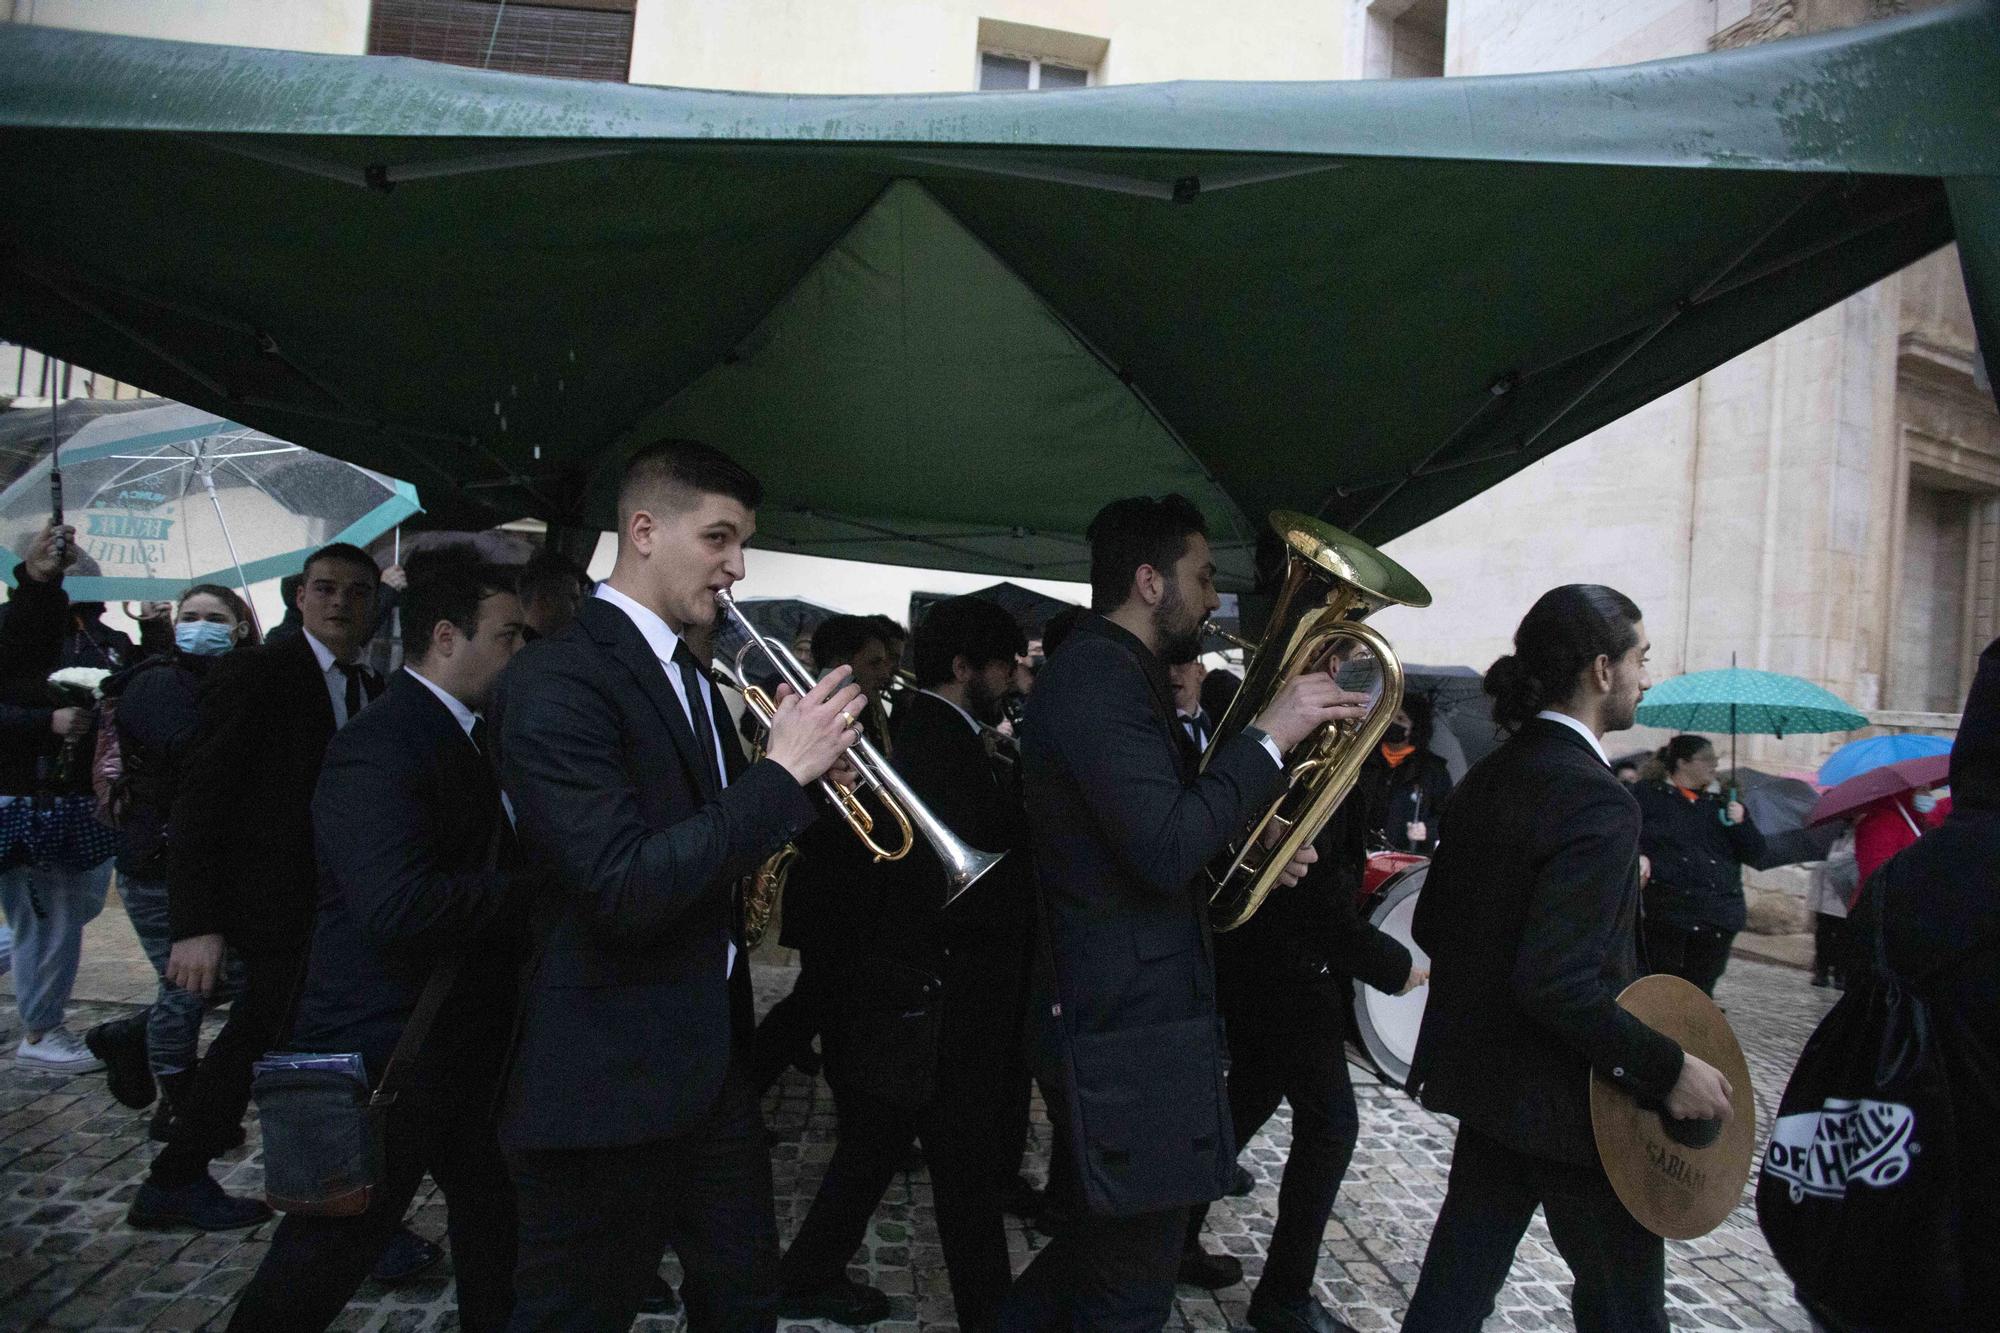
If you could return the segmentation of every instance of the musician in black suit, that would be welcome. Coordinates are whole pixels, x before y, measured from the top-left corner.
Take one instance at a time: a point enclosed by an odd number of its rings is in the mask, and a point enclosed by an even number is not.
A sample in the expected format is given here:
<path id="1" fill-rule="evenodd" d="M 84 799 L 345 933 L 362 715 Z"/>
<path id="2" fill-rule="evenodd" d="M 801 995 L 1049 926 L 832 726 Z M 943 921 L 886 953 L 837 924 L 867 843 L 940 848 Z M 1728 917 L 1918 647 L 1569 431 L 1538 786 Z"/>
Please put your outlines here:
<path id="1" fill-rule="evenodd" d="M 501 765 L 525 856 L 542 874 L 531 911 L 532 954 L 499 1131 L 519 1198 L 520 1236 L 513 1329 L 616 1330 L 630 1326 L 670 1240 L 684 1266 L 689 1329 L 768 1330 L 775 1325 L 777 1245 L 769 1156 L 743 1060 L 752 1009 L 736 883 L 814 817 L 803 788 L 835 768 L 858 735 L 859 692 L 837 671 L 801 698 L 784 689 L 764 759 L 751 765 L 731 740 L 719 694 L 680 634 L 717 616 L 716 594 L 739 580 L 762 487 L 720 452 L 694 442 L 666 441 L 643 447 L 628 461 L 618 495 L 618 551 L 614 570 L 568 625 L 518 656 L 497 697 Z"/>
<path id="2" fill-rule="evenodd" d="M 1093 606 L 1045 665 L 1029 698 L 1021 752 L 1040 911 L 1034 1008 L 1037 1080 L 1049 1096 L 1058 1141 L 1052 1159 L 1052 1195 L 1065 1214 L 1056 1236 L 1015 1284 L 1003 1312 L 1003 1329 L 1155 1330 L 1169 1315 L 1189 1206 L 1218 1198 L 1234 1173 L 1234 1145 L 1227 1109 L 1203 871 L 1277 790 L 1283 753 L 1325 720 L 1359 715 L 1362 702 L 1316 671 L 1288 684 L 1248 728 L 1214 748 L 1198 776 L 1176 722 L 1164 664 L 1196 653 L 1202 620 L 1219 604 L 1203 517 L 1184 497 L 1118 500 L 1101 511 L 1090 528 Z M 1283 874 L 1292 883 L 1316 857 L 1309 847 Z"/>
<path id="3" fill-rule="evenodd" d="M 778 943 L 797 952 L 800 967 L 791 991 L 773 1005 L 758 1025 L 752 1043 L 753 1090 L 761 1097 L 790 1065 L 815 1073 L 820 1066 L 811 1046 L 823 1029 L 825 972 L 831 963 L 853 952 L 852 931 L 860 917 L 847 906 L 856 899 L 878 892 L 881 866 L 817 789 L 810 793 L 822 816 L 797 839 L 798 855 L 785 879 Z M 878 696 L 894 675 L 886 635 L 876 617 L 840 614 L 829 617 L 813 629 L 810 656 L 820 677 L 842 668 L 862 691 L 865 706 L 856 714 L 866 731 L 885 722 Z M 841 1315 L 854 1319 L 878 1302 L 858 1297 L 842 1305 Z M 870 741 L 887 754 L 887 737 L 870 733 Z M 868 795 L 862 798 L 877 818 L 888 819 Z"/>
<path id="4" fill-rule="evenodd" d="M 1427 1108 L 1459 1119 L 1447 1192 L 1404 1326 L 1406 1333 L 1477 1329 L 1490 1311 L 1537 1204 L 1544 1209 L 1554 1243 L 1574 1274 L 1572 1308 L 1578 1330 L 1664 1330 L 1664 1248 L 1620 1203 L 1597 1160 L 1586 1087 L 1592 1070 L 1678 1118 L 1727 1116 L 1733 1091 L 1719 1072 L 1616 1005 L 1618 993 L 1639 975 L 1637 947 L 1639 809 L 1603 754 L 1601 736 L 1631 726 L 1647 682 L 1647 638 L 1639 609 L 1623 595 L 1599 585 L 1567 585 L 1540 598 L 1516 631 L 1514 654 L 1498 659 L 1485 677 L 1495 719 L 1512 737 L 1467 774 L 1443 813 L 1441 840 L 1413 921 L 1414 936 L 1431 957 L 1433 977 L 1409 1085 Z"/>
<path id="5" fill-rule="evenodd" d="M 1197 658 L 1188 662 L 1171 664 L 1166 670 L 1174 695 L 1175 721 L 1184 732 L 1197 757 L 1203 752 L 1215 731 L 1216 719 L 1205 707 L 1202 700 L 1202 687 L 1207 675 L 1207 667 Z"/>
<path id="6" fill-rule="evenodd" d="M 318 887 L 310 805 L 326 748 L 334 733 L 381 691 L 381 679 L 359 662 L 371 627 L 379 571 L 358 547 L 336 543 L 308 557 L 296 599 L 304 631 L 286 642 L 227 654 L 207 675 L 199 697 L 197 729 L 169 820 L 168 898 L 172 936 L 167 979 L 193 994 L 208 995 L 219 977 L 225 945 L 243 964 L 243 985 L 224 1027 L 203 1055 L 148 1177 L 134 1198 L 127 1220 L 140 1227 L 183 1225 L 220 1231 L 256 1225 L 270 1215 L 263 1202 L 226 1196 L 207 1171 L 213 1158 L 242 1141 L 241 1120 L 250 1092 L 253 1063 L 285 1032 L 310 940 Z"/>
<path id="7" fill-rule="evenodd" d="M 452 967 L 449 987 L 410 1063 L 399 1063 L 383 1131 L 384 1161 L 380 1182 L 364 1214 L 343 1218 L 286 1215 L 229 1326 L 241 1332 L 323 1329 L 336 1319 L 392 1236 L 427 1171 L 445 1194 L 457 1285 L 459 1326 L 476 1333 L 504 1329 L 511 1310 L 516 1223 L 512 1189 L 492 1124 L 513 1017 L 528 898 L 498 780 L 486 753 L 483 711 L 495 683 L 521 643 L 525 616 L 508 571 L 483 563 L 469 547 L 413 555 L 401 604 L 407 657 L 383 698 L 331 739 L 312 806 L 321 889 L 306 980 L 287 1049 L 359 1053 L 377 1086 L 436 968 Z"/>
<path id="8" fill-rule="evenodd" d="M 1217 937 L 1217 980 L 1231 1058 L 1227 1087 L 1239 1153 L 1286 1100 L 1292 1108 L 1291 1135 L 1266 1262 L 1247 1311 L 1247 1323 L 1260 1333 L 1352 1333 L 1312 1293 L 1322 1238 L 1358 1138 L 1359 1116 L 1344 1049 L 1353 979 L 1398 995 L 1422 983 L 1426 976 L 1403 945 L 1360 917 L 1356 905 L 1367 854 L 1368 817 L 1359 793 L 1350 793 L 1315 843 L 1320 859 L 1297 885 L 1274 889 L 1250 921 Z M 1197 1208 L 1189 1221 L 1188 1242 L 1193 1247 L 1207 1209 Z"/>
<path id="9" fill-rule="evenodd" d="M 965 596 L 933 606 L 917 630 L 916 687 L 898 703 L 892 721 L 897 770 L 922 802 L 972 847 L 1008 854 L 947 909 L 944 869 L 926 842 L 831 906 L 850 922 L 850 948 L 827 960 L 826 1073 L 839 1109 L 839 1142 L 811 1208 L 783 1261 L 784 1315 L 870 1323 L 891 1311 L 886 1297 L 845 1277 L 845 1268 L 913 1138 L 921 1139 L 932 1179 L 940 1237 L 961 1330 L 993 1330 L 1010 1279 L 997 1148 L 1026 1107 L 1019 1063 L 1032 904 L 1026 830 L 1015 765 L 996 760 L 987 728 L 997 723 L 1025 637 L 1009 613 L 991 602 Z"/>

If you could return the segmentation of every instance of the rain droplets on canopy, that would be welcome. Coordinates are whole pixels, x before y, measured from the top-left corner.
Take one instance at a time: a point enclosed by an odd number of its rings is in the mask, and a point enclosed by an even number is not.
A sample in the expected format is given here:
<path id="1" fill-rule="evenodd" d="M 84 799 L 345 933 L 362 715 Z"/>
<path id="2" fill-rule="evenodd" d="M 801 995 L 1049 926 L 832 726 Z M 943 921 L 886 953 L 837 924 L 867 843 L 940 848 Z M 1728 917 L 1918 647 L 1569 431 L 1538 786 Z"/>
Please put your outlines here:
<path id="1" fill-rule="evenodd" d="M 334 540 L 365 544 L 420 510 L 416 492 L 410 484 L 327 456 L 182 404 L 96 419 L 67 438 L 60 450 L 66 520 L 76 528 L 81 557 L 64 583 L 74 600 L 170 599 L 191 583 L 214 582 L 237 587 L 299 571 L 309 552 Z M 50 516 L 49 459 L 44 456 L 0 494 L 0 539 L 11 553 L 6 575 Z"/>

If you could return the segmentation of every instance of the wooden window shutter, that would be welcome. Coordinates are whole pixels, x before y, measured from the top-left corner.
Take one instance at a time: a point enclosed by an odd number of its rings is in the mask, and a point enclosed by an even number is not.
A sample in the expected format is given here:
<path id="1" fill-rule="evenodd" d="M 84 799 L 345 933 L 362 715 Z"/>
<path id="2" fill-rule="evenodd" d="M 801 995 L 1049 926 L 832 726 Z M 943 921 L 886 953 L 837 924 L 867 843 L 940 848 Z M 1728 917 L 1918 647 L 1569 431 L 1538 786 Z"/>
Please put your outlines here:
<path id="1" fill-rule="evenodd" d="M 496 3 L 492 0 L 374 0 L 367 53 L 404 56 L 465 66 L 580 79 L 624 81 L 629 77 L 634 18 L 632 3 L 615 0 L 573 0 L 569 3 Z"/>

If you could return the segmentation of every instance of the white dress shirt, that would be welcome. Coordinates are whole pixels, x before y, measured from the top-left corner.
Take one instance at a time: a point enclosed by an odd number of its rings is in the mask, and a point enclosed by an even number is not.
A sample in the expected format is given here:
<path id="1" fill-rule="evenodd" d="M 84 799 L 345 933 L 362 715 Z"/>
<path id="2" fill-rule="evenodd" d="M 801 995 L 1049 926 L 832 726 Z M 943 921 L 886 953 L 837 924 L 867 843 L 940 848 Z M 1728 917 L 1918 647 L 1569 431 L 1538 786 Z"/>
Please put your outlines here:
<path id="1" fill-rule="evenodd" d="M 430 690 L 449 711 L 471 741 L 474 724 L 480 720 L 480 715 L 471 710 L 458 698 L 410 666 L 406 665 L 402 668 L 407 674 Z M 514 814 L 510 799 L 503 789 L 500 796 L 511 826 L 514 822 Z"/>
<path id="2" fill-rule="evenodd" d="M 681 639 L 657 613 L 605 582 L 600 582 L 593 595 L 622 610 L 634 624 L 653 652 L 693 729 L 694 718 L 680 671 L 672 659 Z M 722 749 L 721 730 L 716 718 L 728 715 L 718 707 L 712 683 L 701 673 L 704 706 L 710 721 L 710 730 L 714 738 L 716 766 L 722 785 L 728 785 L 728 772 Z M 732 974 L 737 950 L 733 937 L 728 942 L 725 976 Z"/>
<path id="3" fill-rule="evenodd" d="M 1559 723 L 1568 727 L 1586 739 L 1594 753 L 1609 767 L 1609 761 L 1599 739 L 1588 726 L 1572 716 L 1552 710 L 1544 710 L 1535 715 L 1540 719 Z"/>
<path id="4" fill-rule="evenodd" d="M 300 630 L 317 659 L 329 693 L 338 730 L 349 721 L 346 704 L 347 675 L 330 649 L 308 631 Z"/>

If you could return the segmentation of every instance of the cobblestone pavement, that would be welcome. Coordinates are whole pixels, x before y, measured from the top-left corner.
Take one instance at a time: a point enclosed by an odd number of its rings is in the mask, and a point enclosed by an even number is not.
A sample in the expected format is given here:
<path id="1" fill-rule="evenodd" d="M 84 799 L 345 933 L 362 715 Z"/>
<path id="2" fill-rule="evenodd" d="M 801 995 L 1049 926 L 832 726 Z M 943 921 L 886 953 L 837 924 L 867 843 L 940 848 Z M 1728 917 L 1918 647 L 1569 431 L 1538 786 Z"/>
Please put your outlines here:
<path id="1" fill-rule="evenodd" d="M 99 1075 L 64 1078 L 21 1072 L 0 1056 L 0 1329 L 203 1329 L 223 1327 L 231 1298 L 264 1252 L 271 1227 L 215 1236 L 135 1231 L 123 1225 L 124 1213 L 152 1155 L 144 1117 L 112 1102 Z M 1453 1124 L 1365 1077 L 1360 1080 L 1361 1142 L 1324 1241 L 1320 1296 L 1360 1330 L 1393 1329 L 1405 1310 L 1446 1180 Z M 1670 1244 L 1668 1300 L 1676 1329 L 1809 1329 L 1762 1240 L 1748 1198 L 1724 1226 L 1700 1241 Z M 890 1293 L 895 1311 L 882 1333 L 955 1330 L 925 1173 L 917 1165 L 896 1177 L 852 1272 Z M 1798 971 L 1738 958 L 1718 992 L 1746 1048 L 1758 1094 L 1760 1139 L 1797 1052 L 1833 998 Z M 833 1147 L 834 1111 L 824 1085 L 794 1072 L 772 1093 L 765 1107 L 773 1132 L 778 1221 L 787 1238 L 804 1216 Z M 1258 1183 L 1253 1195 L 1211 1209 L 1209 1244 L 1240 1255 L 1254 1278 L 1270 1233 L 1288 1138 L 1288 1113 L 1282 1112 L 1242 1156 Z M 1489 1329 L 1570 1329 L 1567 1274 L 1538 1216 L 1520 1252 Z M 335 1328 L 358 1330 L 443 1330 L 457 1327 L 446 1269 L 391 1290 L 366 1286 Z M 1240 1324 L 1250 1292 L 1239 1286 L 1212 1295 L 1183 1287 L 1169 1328 L 1218 1330 Z M 77 1005 L 70 1020 L 74 1029 L 130 1009 L 113 1001 L 144 992 L 139 980 L 112 968 L 101 1000 Z M 254 1124 L 248 1144 L 216 1164 L 226 1189 L 248 1194 L 262 1185 Z M 411 1222 L 426 1237 L 444 1238 L 443 1200 L 427 1188 Z M 791 970 L 758 964 L 759 999 L 767 1003 L 790 986 Z M 87 946 L 137 956 L 122 943 L 97 939 L 123 925 L 114 902 Z M 1009 1236 L 1018 1269 L 1044 1238 L 1018 1223 Z M 6 1053 L 19 1036 L 10 1001 L 0 1019 Z M 680 1319 L 641 1318 L 642 1330 L 678 1330 Z M 1034 1153 L 1045 1161 L 1049 1136 L 1038 1112 Z M 785 1321 L 787 1333 L 838 1326 Z"/>

